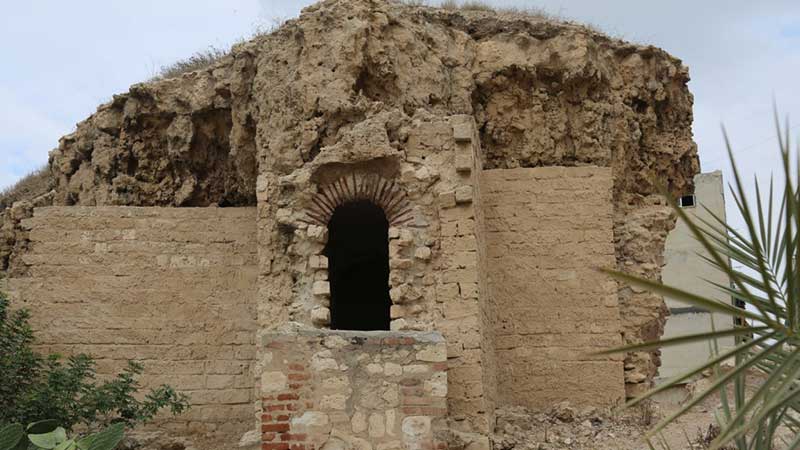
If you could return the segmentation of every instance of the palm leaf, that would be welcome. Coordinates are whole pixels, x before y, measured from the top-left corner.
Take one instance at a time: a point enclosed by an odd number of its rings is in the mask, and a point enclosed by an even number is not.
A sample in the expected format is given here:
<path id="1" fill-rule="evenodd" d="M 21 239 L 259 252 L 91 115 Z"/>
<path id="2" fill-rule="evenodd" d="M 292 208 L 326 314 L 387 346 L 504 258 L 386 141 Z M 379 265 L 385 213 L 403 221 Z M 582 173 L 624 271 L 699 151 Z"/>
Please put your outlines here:
<path id="1" fill-rule="evenodd" d="M 710 449 L 734 443 L 739 450 L 771 449 L 780 427 L 800 432 L 800 271 L 798 267 L 800 256 L 800 188 L 793 184 L 800 174 L 800 157 L 795 165 L 790 164 L 788 131 L 783 137 L 781 124 L 775 116 L 784 178 L 782 187 L 770 179 L 768 188 L 764 191 L 756 178 L 753 183 L 755 201 L 748 200 L 748 189 L 737 166 L 728 137 L 723 128 L 723 135 L 732 167 L 733 176 L 729 188 L 733 203 L 744 224 L 744 230 L 734 229 L 719 215 L 703 207 L 709 219 L 693 219 L 668 196 L 668 201 L 703 250 L 700 257 L 730 278 L 730 285 L 706 280 L 723 295 L 741 300 L 748 306 L 744 309 L 735 307 L 730 302 L 698 295 L 676 287 L 613 270 L 602 271 L 621 281 L 708 311 L 742 318 L 751 324 L 718 331 L 712 326 L 712 331 L 667 339 L 656 342 L 637 343 L 613 349 L 603 353 L 653 350 L 659 347 L 704 341 L 712 342 L 712 358 L 707 362 L 668 381 L 629 402 L 629 406 L 685 381 L 699 373 L 711 369 L 715 375 L 711 386 L 656 425 L 647 438 L 654 438 L 670 423 L 713 394 L 719 393 L 722 404 L 716 418 L 722 430 Z M 757 370 L 765 375 L 763 383 L 753 392 L 745 389 L 747 373 Z M 737 346 L 721 353 L 716 339 L 736 336 Z M 720 363 L 729 358 L 735 358 L 736 366 L 725 374 L 720 369 Z M 790 448 L 800 448 L 800 433 L 784 443 Z M 732 400 L 726 390 L 730 385 L 735 389 Z M 735 270 L 734 263 L 743 268 Z"/>

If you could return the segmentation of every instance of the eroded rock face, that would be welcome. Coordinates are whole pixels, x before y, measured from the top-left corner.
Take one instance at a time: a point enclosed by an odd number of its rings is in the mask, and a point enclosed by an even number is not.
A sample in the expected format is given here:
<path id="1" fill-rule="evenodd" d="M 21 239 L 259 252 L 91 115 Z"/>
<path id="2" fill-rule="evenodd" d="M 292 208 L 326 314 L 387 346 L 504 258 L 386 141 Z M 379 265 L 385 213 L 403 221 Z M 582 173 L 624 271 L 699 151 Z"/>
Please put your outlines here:
<path id="1" fill-rule="evenodd" d="M 256 170 L 252 127 L 247 121 L 234 123 L 229 82 L 218 82 L 212 85 L 194 86 L 191 93 L 184 90 L 189 79 L 167 81 L 150 86 L 134 86 L 128 94 L 116 96 L 113 101 L 100 107 L 97 113 L 79 125 L 76 132 L 63 138 L 51 158 L 57 181 L 56 203 L 64 205 L 218 206 L 239 206 L 255 204 L 254 183 Z"/>
<path id="2" fill-rule="evenodd" d="M 164 80 L 135 85 L 127 93 L 116 96 L 62 140 L 50 159 L 56 187 L 51 203 L 58 205 L 219 206 L 255 205 L 258 176 L 291 181 L 274 191 L 279 207 L 287 188 L 310 182 L 320 173 L 335 173 L 338 164 L 365 164 L 386 176 L 398 173 L 400 157 L 421 161 L 437 152 L 441 129 L 433 126 L 427 139 L 424 128 L 436 118 L 461 114 L 472 115 L 478 127 L 485 168 L 598 165 L 613 167 L 616 256 L 619 269 L 659 279 L 664 240 L 675 219 L 656 194 L 654 183 L 664 183 L 674 195 L 688 192 L 699 165 L 691 133 L 692 97 L 687 88 L 688 72 L 681 62 L 659 49 L 614 40 L 583 27 L 527 16 L 409 6 L 381 0 L 327 0 L 305 9 L 301 16 L 271 33 L 235 47 L 231 54 L 207 69 Z M 660 298 L 621 287 L 619 295 L 626 341 L 633 342 L 659 336 L 667 313 Z M 657 369 L 657 354 L 633 354 L 625 361 L 630 386 L 646 385 Z"/>

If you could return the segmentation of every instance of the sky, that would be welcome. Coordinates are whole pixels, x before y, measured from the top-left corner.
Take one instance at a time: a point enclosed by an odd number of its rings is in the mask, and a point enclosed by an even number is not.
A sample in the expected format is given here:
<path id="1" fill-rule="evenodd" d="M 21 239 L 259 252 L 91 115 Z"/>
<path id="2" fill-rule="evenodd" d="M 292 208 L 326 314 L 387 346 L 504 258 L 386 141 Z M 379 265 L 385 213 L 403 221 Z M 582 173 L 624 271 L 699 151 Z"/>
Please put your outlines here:
<path id="1" fill-rule="evenodd" d="M 0 16 L 0 99 L 0 190 L 46 162 L 48 152 L 57 146 L 59 137 L 75 130 L 75 124 L 93 113 L 98 105 L 109 100 L 113 94 L 127 91 L 131 84 L 152 78 L 161 67 L 210 46 L 225 47 L 280 20 L 297 16 L 309 0 L 135 0 L 81 0 L 70 2 L 57 0 L 7 1 Z M 800 97 L 796 80 L 800 71 L 800 2 L 793 0 L 754 1 L 750 0 L 487 0 L 494 6 L 536 7 L 571 20 L 590 23 L 618 38 L 662 47 L 688 65 L 692 79 L 689 85 L 695 99 L 693 132 L 698 145 L 703 171 L 722 170 L 730 178 L 720 124 L 728 130 L 735 156 L 744 175 L 756 174 L 763 180 L 780 167 L 773 118 L 773 101 L 783 116 L 789 115 L 793 138 L 800 135 L 800 122 L 790 118 L 800 115 Z"/>

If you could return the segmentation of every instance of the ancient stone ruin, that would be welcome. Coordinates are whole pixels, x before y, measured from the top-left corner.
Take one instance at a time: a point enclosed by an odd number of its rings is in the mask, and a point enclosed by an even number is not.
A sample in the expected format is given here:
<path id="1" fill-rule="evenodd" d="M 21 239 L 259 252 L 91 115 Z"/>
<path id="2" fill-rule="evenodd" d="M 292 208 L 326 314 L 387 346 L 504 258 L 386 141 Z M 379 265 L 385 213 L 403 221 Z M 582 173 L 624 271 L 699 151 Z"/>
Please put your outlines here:
<path id="1" fill-rule="evenodd" d="M 116 372 L 130 357 L 145 362 L 148 384 L 170 383 L 192 396 L 191 411 L 158 426 L 200 449 L 236 448 L 240 438 L 265 450 L 486 448 L 496 410 L 513 405 L 541 408 L 566 400 L 578 405 L 611 405 L 650 386 L 659 364 L 657 352 L 593 357 L 597 350 L 659 337 L 667 313 L 661 297 L 619 285 L 594 269 L 606 266 L 659 279 L 664 241 L 675 220 L 655 186 L 663 183 L 675 196 L 690 191 L 698 162 L 691 132 L 692 115 L 687 68 L 662 50 L 615 40 L 585 27 L 533 15 L 414 6 L 382 0 L 325 0 L 274 31 L 237 46 L 211 67 L 172 78 L 139 84 L 100 107 L 51 153 L 52 192 L 5 210 L 1 256 L 15 301 L 31 310 L 43 346 L 52 351 L 90 353 L 100 360 L 100 374 Z"/>

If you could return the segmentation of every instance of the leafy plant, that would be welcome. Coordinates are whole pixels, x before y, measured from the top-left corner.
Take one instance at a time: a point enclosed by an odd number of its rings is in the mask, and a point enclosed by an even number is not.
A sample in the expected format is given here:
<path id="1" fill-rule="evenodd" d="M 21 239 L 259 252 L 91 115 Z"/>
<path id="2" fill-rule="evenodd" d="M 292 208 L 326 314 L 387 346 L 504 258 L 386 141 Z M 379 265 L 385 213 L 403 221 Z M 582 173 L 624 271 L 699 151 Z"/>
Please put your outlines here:
<path id="1" fill-rule="evenodd" d="M 113 423 L 121 423 L 128 426 L 149 422 L 162 409 L 167 409 L 173 414 L 180 414 L 188 408 L 188 398 L 167 385 L 163 385 L 148 392 L 141 401 L 136 398 L 141 387 L 136 380 L 143 370 L 142 364 L 130 361 L 126 369 L 112 380 L 101 383 L 96 382 L 95 362 L 89 355 L 76 355 L 65 359 L 55 354 L 43 356 L 33 350 L 35 341 L 34 334 L 28 322 L 29 314 L 26 310 L 10 311 L 8 299 L 0 291 L 0 424 L 15 423 L 33 423 L 47 419 L 54 420 L 69 431 L 78 424 L 94 429 Z"/>
<path id="2" fill-rule="evenodd" d="M 617 279 L 710 311 L 744 319 L 733 329 L 700 333 L 614 349 L 606 353 L 650 350 L 655 348 L 709 340 L 716 352 L 709 361 L 632 400 L 629 405 L 637 404 L 659 392 L 672 388 L 696 375 L 708 370 L 714 371 L 716 377 L 710 386 L 655 426 L 649 436 L 657 435 L 664 427 L 713 394 L 718 394 L 723 402 L 718 416 L 719 434 L 709 445 L 709 449 L 719 449 L 730 443 L 739 450 L 772 449 L 779 429 L 783 426 L 793 432 L 792 441 L 783 443 L 789 448 L 800 448 L 800 424 L 797 413 L 800 406 L 800 243 L 800 191 L 794 184 L 800 174 L 800 161 L 795 165 L 790 163 L 788 125 L 785 136 L 776 120 L 785 181 L 782 186 L 770 181 L 768 190 L 764 193 L 756 178 L 754 185 L 756 199 L 754 204 L 747 198 L 747 187 L 742 180 L 734 159 L 729 140 L 725 137 L 734 177 L 730 189 L 738 211 L 746 225 L 746 230 L 740 232 L 706 209 L 714 219 L 707 221 L 691 219 L 671 201 L 673 208 L 708 254 L 705 260 L 729 276 L 732 285 L 711 284 L 747 305 L 742 309 L 720 300 L 699 296 L 681 289 L 616 271 L 605 271 Z M 748 371 L 759 371 L 766 380 L 752 393 L 745 390 Z M 720 353 L 715 339 L 735 335 L 738 344 L 733 348 Z M 720 369 L 721 362 L 735 358 L 735 367 L 726 373 Z M 743 269 L 735 269 L 734 264 L 742 265 Z M 732 402 L 727 390 L 732 389 Z"/>
<path id="3" fill-rule="evenodd" d="M 68 438 L 66 430 L 58 425 L 56 421 L 48 420 L 34 423 L 25 428 L 18 424 L 13 424 L 0 428 L 0 450 L 28 450 L 32 449 L 55 450 L 113 450 L 122 439 L 124 432 L 124 424 L 118 423 L 110 426 L 102 431 L 79 438 Z"/>

